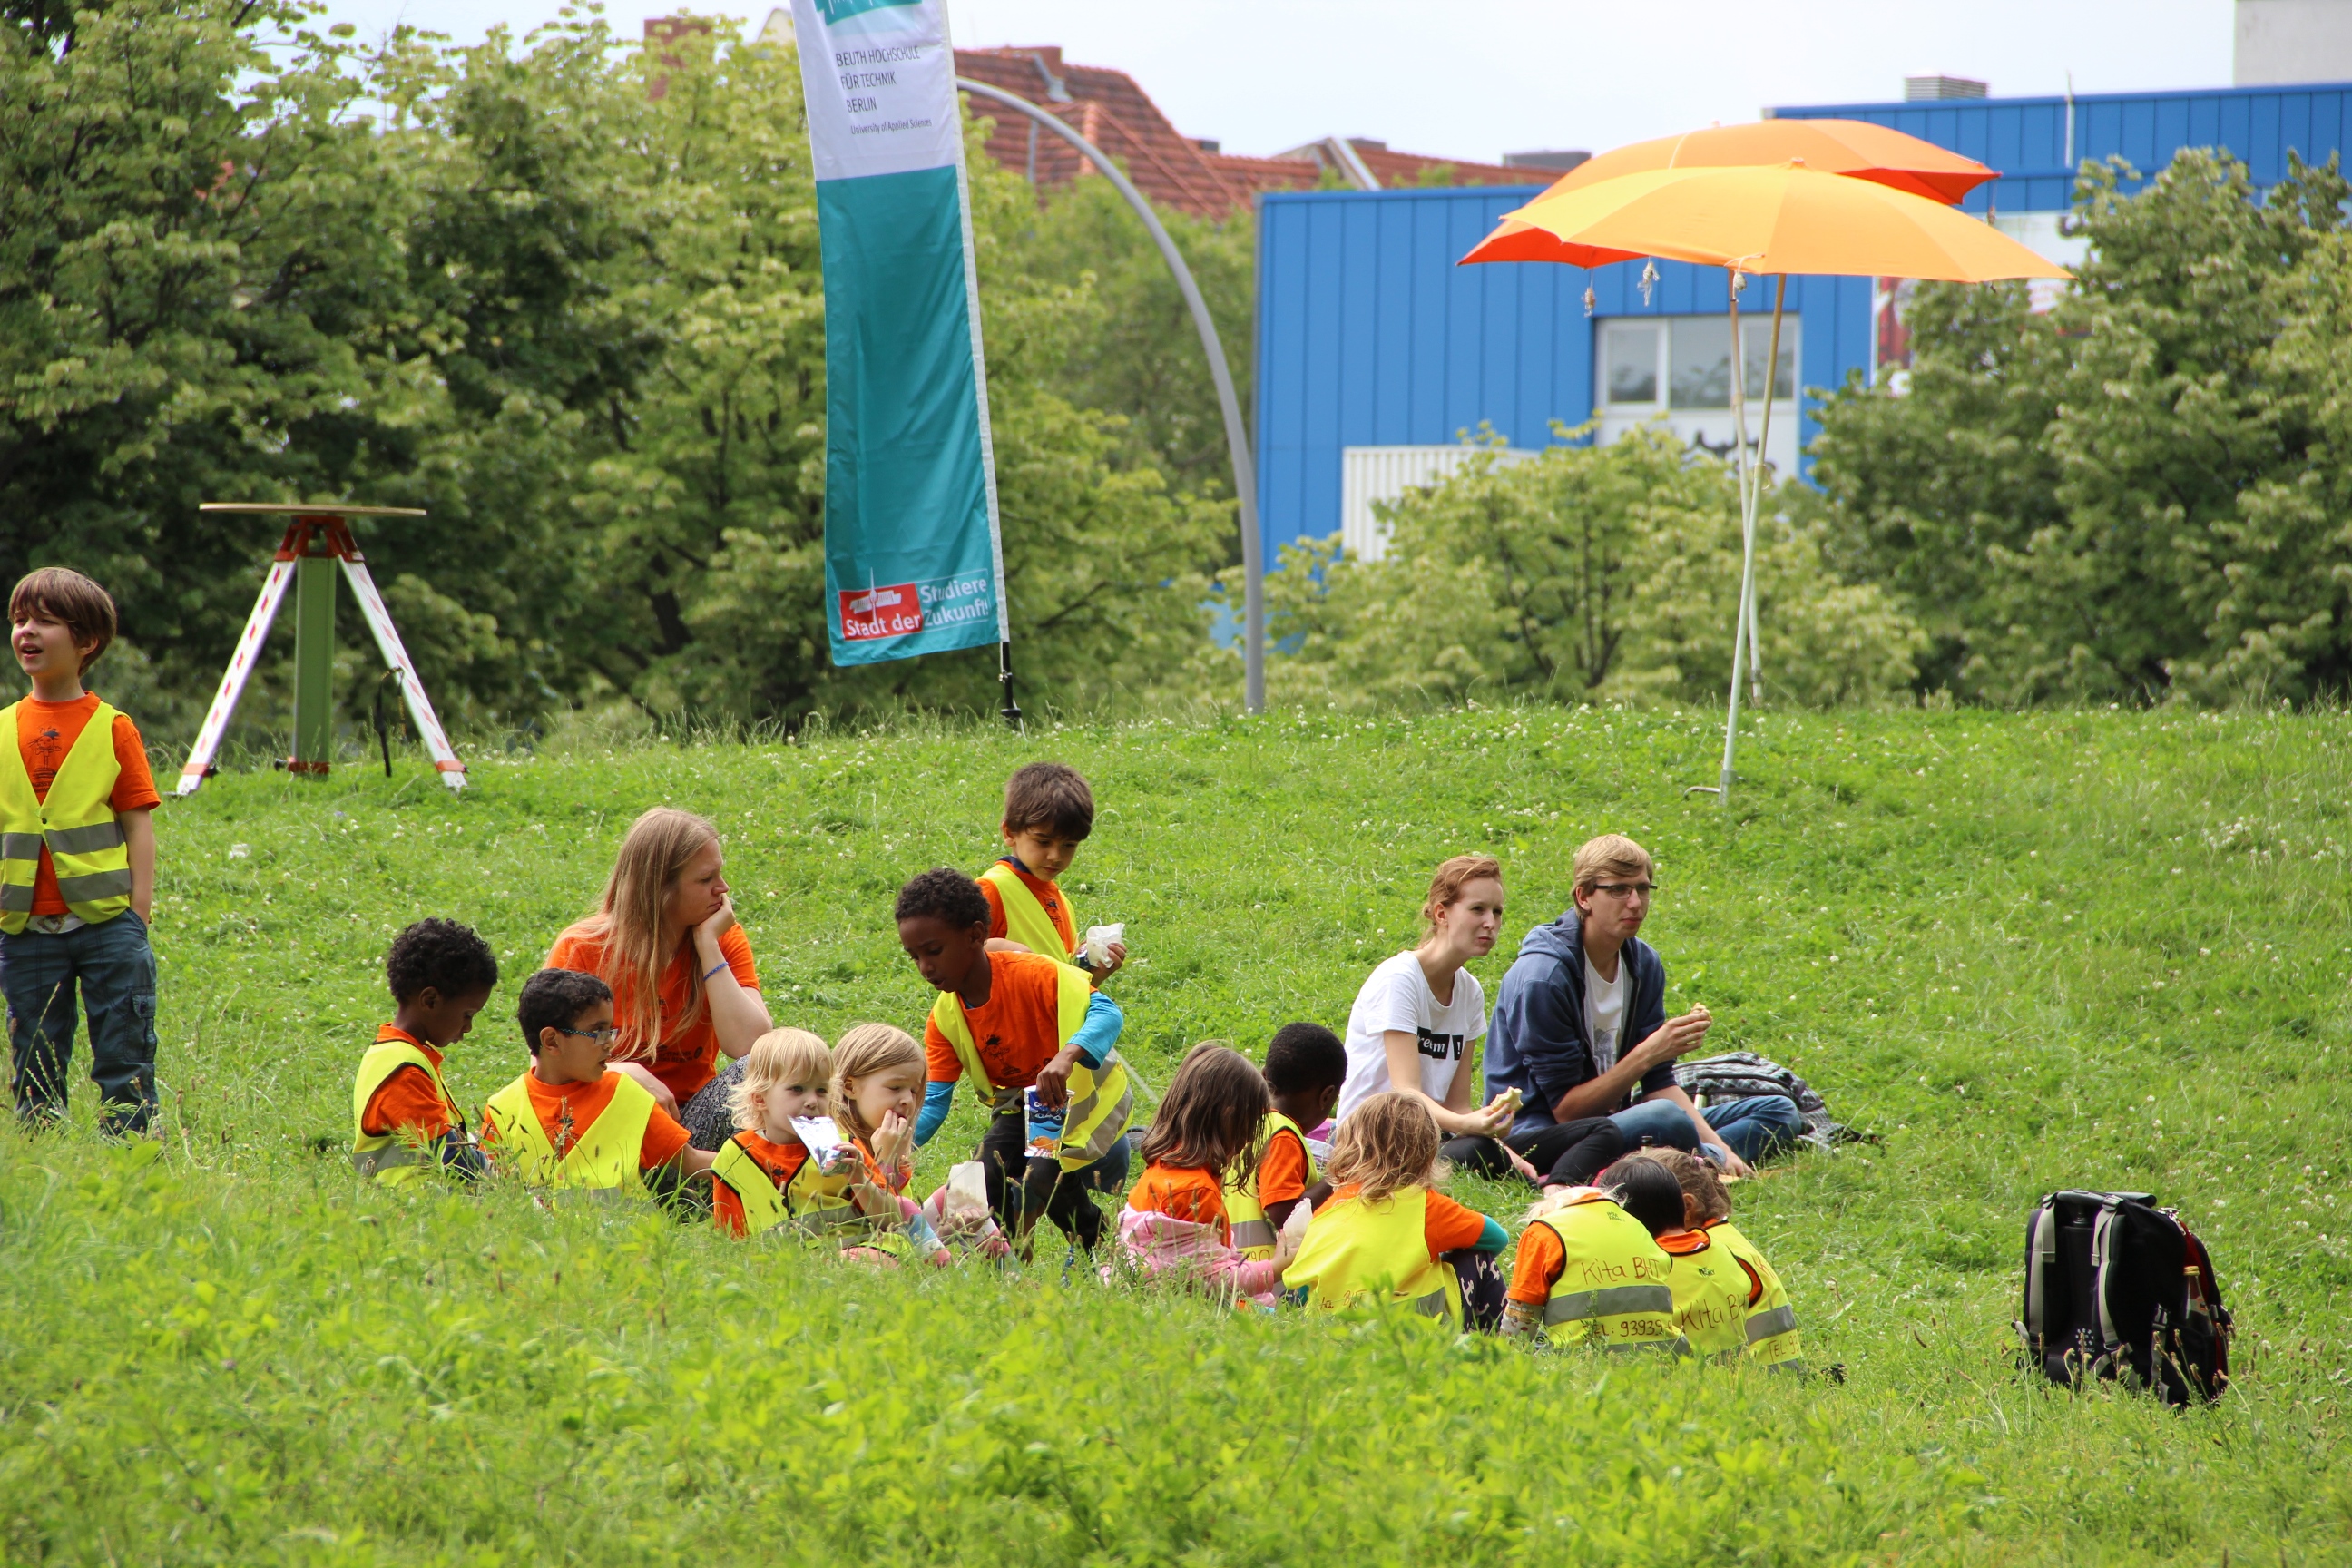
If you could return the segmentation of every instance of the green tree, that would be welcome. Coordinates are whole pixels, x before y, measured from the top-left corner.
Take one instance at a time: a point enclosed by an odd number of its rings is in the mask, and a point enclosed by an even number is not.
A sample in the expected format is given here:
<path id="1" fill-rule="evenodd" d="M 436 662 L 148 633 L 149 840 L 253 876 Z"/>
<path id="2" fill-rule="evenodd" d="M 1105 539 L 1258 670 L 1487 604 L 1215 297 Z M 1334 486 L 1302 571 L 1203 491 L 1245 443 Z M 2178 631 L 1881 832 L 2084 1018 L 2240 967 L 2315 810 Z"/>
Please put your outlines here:
<path id="1" fill-rule="evenodd" d="M 829 666 L 822 609 L 824 348 L 813 183 L 793 54 L 711 34 L 665 44 L 656 99 L 642 51 L 619 46 L 593 11 L 460 49 L 404 31 L 373 54 L 306 28 L 301 6 L 186 8 L 133 0 L 69 16 L 19 4 L 0 40 L 0 571 L 62 560 L 110 583 L 125 610 L 124 668 L 145 668 L 184 724 L 214 682 L 251 599 L 268 540 L 250 519 L 199 519 L 199 500 L 348 500 L 424 506 L 428 519 L 362 530 L 372 563 L 436 698 L 478 722 L 512 723 L 556 703 L 624 696 L 655 710 L 793 721 L 817 709 L 900 703 L 993 705 L 992 652 L 839 671 Z M 974 206 L 1015 637 L 1028 699 L 1085 706 L 1151 683 L 1202 637 L 1205 573 L 1222 559 L 1230 510 L 1170 489 L 1154 458 L 1182 420 L 1145 440 L 1118 411 L 1079 407 L 1110 321 L 1090 274 L 1062 279 L 1035 268 L 1034 200 L 1016 178 L 979 170 Z M 275 719 L 267 677 L 247 714 Z"/>
<path id="2" fill-rule="evenodd" d="M 2347 662 L 2342 615 L 2307 592 L 2341 563 L 2341 511 L 2326 512 L 2334 459 L 2318 426 L 2325 353 L 2298 319 L 2324 305 L 2348 188 L 2336 168 L 2293 164 L 2289 177 L 2257 203 L 2242 164 L 2208 151 L 2187 151 L 2136 195 L 2121 194 L 2121 166 L 2085 166 L 2077 218 L 2093 248 L 2076 286 L 2047 314 L 2033 314 L 2021 288 L 1921 287 L 1914 310 L 1916 356 L 1907 395 L 1853 385 L 1830 402 L 1814 454 L 1839 562 L 1898 591 L 1937 637 L 1929 680 L 1978 699 L 2225 697 L 2238 691 L 2302 695 L 2342 685 Z"/>

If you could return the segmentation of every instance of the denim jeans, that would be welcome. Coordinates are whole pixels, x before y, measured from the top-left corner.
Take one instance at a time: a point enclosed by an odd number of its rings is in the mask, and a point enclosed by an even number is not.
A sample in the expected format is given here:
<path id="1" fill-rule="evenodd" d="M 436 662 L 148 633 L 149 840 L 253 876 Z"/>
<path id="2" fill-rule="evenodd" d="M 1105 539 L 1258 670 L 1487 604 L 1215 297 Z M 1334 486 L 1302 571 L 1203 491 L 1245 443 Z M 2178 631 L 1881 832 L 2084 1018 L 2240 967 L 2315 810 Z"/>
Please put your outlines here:
<path id="1" fill-rule="evenodd" d="M 1786 1097 L 1774 1095 L 1745 1098 L 1706 1108 L 1705 1114 L 1724 1145 L 1750 1164 L 1761 1162 L 1792 1142 L 1806 1125 L 1795 1104 Z M 1694 1154 L 1699 1152 L 1697 1130 L 1681 1106 L 1664 1099 L 1652 1099 L 1612 1116 L 1629 1151 L 1644 1143 L 1675 1147 Z"/>
<path id="2" fill-rule="evenodd" d="M 0 992 L 5 992 L 12 1060 L 12 1087 L 18 1117 L 63 1119 L 68 1102 L 68 1075 L 77 1026 L 77 994 L 89 1027 L 92 1081 L 99 1090 L 102 1127 L 111 1133 L 145 1131 L 154 1109 L 156 967 L 145 921 L 133 910 L 60 934 L 26 931 L 0 936 Z"/>

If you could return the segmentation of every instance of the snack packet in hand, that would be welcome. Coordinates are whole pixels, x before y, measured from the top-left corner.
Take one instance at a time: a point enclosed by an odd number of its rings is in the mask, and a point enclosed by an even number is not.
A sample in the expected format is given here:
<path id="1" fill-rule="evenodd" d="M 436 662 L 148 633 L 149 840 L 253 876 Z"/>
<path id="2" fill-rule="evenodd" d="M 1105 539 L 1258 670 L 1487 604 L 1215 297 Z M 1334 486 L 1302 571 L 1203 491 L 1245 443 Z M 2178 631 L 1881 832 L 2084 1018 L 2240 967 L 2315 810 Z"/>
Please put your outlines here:
<path id="1" fill-rule="evenodd" d="M 1093 969 L 1105 968 L 1109 963 L 1108 947 L 1113 944 L 1124 944 L 1124 923 L 1090 926 L 1083 938 L 1082 950 Z"/>

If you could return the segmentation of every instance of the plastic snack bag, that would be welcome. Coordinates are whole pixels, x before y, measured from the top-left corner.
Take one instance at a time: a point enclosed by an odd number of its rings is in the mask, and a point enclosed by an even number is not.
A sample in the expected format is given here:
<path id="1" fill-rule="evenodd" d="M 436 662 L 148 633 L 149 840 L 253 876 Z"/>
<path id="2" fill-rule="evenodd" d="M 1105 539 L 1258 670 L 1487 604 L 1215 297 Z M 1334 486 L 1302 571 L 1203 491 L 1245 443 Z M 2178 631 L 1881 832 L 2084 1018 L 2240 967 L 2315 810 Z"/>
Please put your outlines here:
<path id="1" fill-rule="evenodd" d="M 1108 966 L 1109 961 L 1108 949 L 1111 944 L 1124 944 L 1124 923 L 1118 923 L 1091 926 L 1085 934 L 1081 949 L 1090 967 L 1098 970 Z"/>
<path id="2" fill-rule="evenodd" d="M 1028 1158 L 1058 1159 L 1068 1105 L 1047 1107 L 1041 1100 L 1034 1087 L 1023 1090 L 1027 1138 Z"/>
<path id="3" fill-rule="evenodd" d="M 808 1152 L 809 1157 L 821 1171 L 837 1163 L 849 1146 L 830 1117 L 793 1118 L 791 1125 Z"/>

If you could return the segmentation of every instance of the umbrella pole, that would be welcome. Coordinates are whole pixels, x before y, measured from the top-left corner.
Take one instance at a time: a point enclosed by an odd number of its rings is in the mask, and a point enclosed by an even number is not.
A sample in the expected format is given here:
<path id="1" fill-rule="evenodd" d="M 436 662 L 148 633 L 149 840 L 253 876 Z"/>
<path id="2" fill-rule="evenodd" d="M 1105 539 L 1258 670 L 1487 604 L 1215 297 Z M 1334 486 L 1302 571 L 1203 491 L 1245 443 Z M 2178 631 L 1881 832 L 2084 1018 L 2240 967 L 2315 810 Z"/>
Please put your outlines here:
<path id="1" fill-rule="evenodd" d="M 1784 311 L 1787 275 L 1782 273 L 1776 279 L 1776 295 L 1768 350 L 1766 398 L 1759 425 L 1756 474 L 1755 499 L 1751 501 L 1748 525 L 1752 531 L 1755 510 L 1760 506 L 1760 484 L 1768 455 L 1770 421 L 1777 391 L 1778 350 Z M 1760 705 L 1760 639 L 1756 605 L 1756 585 L 1751 576 L 1745 585 L 1742 606 L 1748 651 L 1751 703 Z"/>
<path id="2" fill-rule="evenodd" d="M 1744 388 L 1745 369 L 1740 335 L 1738 306 L 1739 274 L 1736 267 L 1731 272 L 1729 306 L 1731 384 L 1730 392 L 1738 456 L 1743 540 L 1743 569 L 1731 660 L 1723 758 L 1717 789 L 1718 805 L 1728 809 L 1734 772 L 1741 668 L 1746 652 L 1749 619 L 1748 609 L 1754 572 L 1754 510 L 1752 494 L 1752 466 L 1747 438 Z"/>

